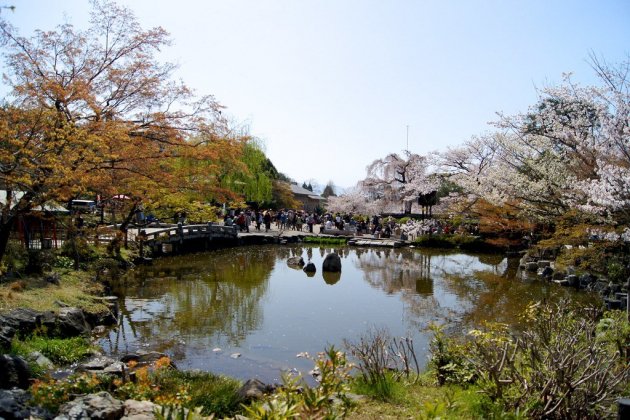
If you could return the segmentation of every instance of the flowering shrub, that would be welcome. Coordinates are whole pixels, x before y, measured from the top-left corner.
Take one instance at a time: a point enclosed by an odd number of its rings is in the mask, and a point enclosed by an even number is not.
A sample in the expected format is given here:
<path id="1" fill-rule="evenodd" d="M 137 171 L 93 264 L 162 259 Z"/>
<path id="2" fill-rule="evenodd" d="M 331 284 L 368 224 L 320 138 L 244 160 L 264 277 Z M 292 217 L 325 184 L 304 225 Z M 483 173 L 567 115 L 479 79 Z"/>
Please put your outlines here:
<path id="1" fill-rule="evenodd" d="M 299 377 L 283 376 L 283 385 L 279 391 L 263 400 L 245 408 L 247 416 L 252 419 L 288 419 L 292 418 L 333 419 L 344 418 L 352 408 L 352 402 L 348 397 L 350 372 L 353 368 L 352 364 L 348 362 L 344 353 L 337 350 L 332 346 L 314 358 L 316 377 L 319 383 L 317 387 L 312 387 L 301 381 Z"/>
<path id="2" fill-rule="evenodd" d="M 108 375 L 82 374 L 69 377 L 63 380 L 36 381 L 31 389 L 35 403 L 44 407 L 56 414 L 61 405 L 78 395 L 106 391 L 110 392 L 114 397 L 122 400 L 131 399 L 152 401 L 166 409 L 160 412 L 164 418 L 201 418 L 213 414 L 224 417 L 235 414 L 238 409 L 238 401 L 237 391 L 240 385 L 237 381 L 208 373 L 182 372 L 170 368 L 171 362 L 166 357 L 159 360 L 152 368 L 144 367 L 137 368 L 131 361 L 128 366 L 134 371 L 135 381 L 128 381 Z"/>

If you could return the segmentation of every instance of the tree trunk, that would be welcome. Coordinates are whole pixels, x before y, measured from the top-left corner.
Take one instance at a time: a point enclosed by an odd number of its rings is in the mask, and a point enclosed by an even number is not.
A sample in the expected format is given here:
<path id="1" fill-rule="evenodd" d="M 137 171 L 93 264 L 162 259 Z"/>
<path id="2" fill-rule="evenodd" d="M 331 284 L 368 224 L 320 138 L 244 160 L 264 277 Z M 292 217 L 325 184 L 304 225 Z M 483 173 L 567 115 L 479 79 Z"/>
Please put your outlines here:
<path id="1" fill-rule="evenodd" d="M 128 233 L 127 235 L 129 225 L 134 216 L 136 211 L 138 207 L 138 202 L 134 202 L 128 214 L 125 218 L 123 222 L 122 222 L 119 230 L 124 234 L 124 245 L 125 249 L 127 249 L 128 243 Z"/>
<path id="2" fill-rule="evenodd" d="M 136 209 L 137 211 L 138 204 L 139 203 L 135 202 L 134 203 L 130 210 L 128 214 L 122 222 L 119 230 L 124 233 L 128 230 L 128 227 L 135 214 Z"/>
<path id="3" fill-rule="evenodd" d="M 1 261 L 6 251 L 11 231 L 12 230 L 15 218 L 14 216 L 10 216 L 7 220 L 0 223 L 0 261 Z"/>

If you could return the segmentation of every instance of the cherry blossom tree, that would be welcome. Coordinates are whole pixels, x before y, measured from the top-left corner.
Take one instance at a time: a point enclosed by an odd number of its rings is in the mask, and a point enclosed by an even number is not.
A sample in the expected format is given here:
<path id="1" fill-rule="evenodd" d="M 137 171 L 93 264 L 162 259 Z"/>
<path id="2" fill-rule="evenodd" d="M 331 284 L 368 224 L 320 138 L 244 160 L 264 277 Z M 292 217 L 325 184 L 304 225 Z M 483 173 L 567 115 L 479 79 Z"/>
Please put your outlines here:
<path id="1" fill-rule="evenodd" d="M 417 201 L 419 196 L 436 191 L 439 186 L 439 181 L 435 175 L 430 173 L 430 158 L 406 151 L 404 157 L 394 153 L 390 154 L 383 158 L 373 161 L 367 168 L 367 177 L 359 183 L 359 187 L 380 212 L 389 211 L 397 212 L 403 207 L 406 213 L 411 212 L 412 204 Z"/>
<path id="2" fill-rule="evenodd" d="M 551 221 L 573 207 L 601 216 L 603 220 L 622 222 L 630 216 L 630 151 L 628 85 L 626 77 L 630 66 L 628 62 L 616 67 L 609 67 L 594 61 L 596 70 L 604 82 L 604 87 L 578 86 L 567 74 L 561 86 L 546 88 L 540 91 L 539 101 L 526 112 L 512 116 L 501 115 L 496 125 L 497 131 L 472 139 L 459 148 L 449 150 L 441 155 L 441 167 L 450 174 L 452 180 L 469 192 L 495 203 L 509 203 L 536 220 Z"/>
<path id="3" fill-rule="evenodd" d="M 375 214 L 374 201 L 370 201 L 364 191 L 356 187 L 346 190 L 341 196 L 329 196 L 327 199 L 327 203 L 326 207 L 328 211 L 332 213 L 361 214 L 367 215 L 368 214 Z"/>
<path id="4" fill-rule="evenodd" d="M 594 169 L 595 175 L 579 182 L 577 186 L 587 198 L 587 202 L 582 205 L 583 209 L 601 214 L 618 215 L 624 219 L 626 223 L 630 221 L 630 94 L 630 60 L 617 66 L 611 66 L 599 60 L 595 56 L 591 56 L 593 67 L 599 76 L 604 82 L 604 87 L 596 91 L 598 100 L 602 105 L 600 139 L 591 146 L 594 151 Z"/>

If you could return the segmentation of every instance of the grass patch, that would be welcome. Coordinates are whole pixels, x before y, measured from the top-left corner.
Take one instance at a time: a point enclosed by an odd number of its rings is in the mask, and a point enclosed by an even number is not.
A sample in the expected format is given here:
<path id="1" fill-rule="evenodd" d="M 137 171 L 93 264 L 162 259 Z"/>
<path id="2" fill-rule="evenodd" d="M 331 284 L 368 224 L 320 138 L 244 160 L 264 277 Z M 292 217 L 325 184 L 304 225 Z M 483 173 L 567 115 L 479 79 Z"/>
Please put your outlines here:
<path id="1" fill-rule="evenodd" d="M 76 337 L 64 339 L 35 336 L 27 339 L 13 339 L 11 345 L 11 353 L 27 358 L 30 353 L 39 352 L 48 358 L 56 365 L 68 365 L 80 361 L 93 354 L 95 349 L 88 340 L 82 337 Z"/>
<path id="2" fill-rule="evenodd" d="M 357 377 L 352 384 L 353 392 L 371 397 L 371 398 L 382 401 L 396 403 L 402 401 L 405 393 L 404 385 L 401 382 L 397 381 L 390 374 L 374 382 L 370 383 L 361 377 Z"/>
<path id="3" fill-rule="evenodd" d="M 58 269 L 60 276 L 59 285 L 48 283 L 41 277 L 28 277 L 12 283 L 0 284 L 0 313 L 19 308 L 28 308 L 40 311 L 56 311 L 60 308 L 58 303 L 62 302 L 66 305 L 80 308 L 89 313 L 100 313 L 108 310 L 97 295 L 103 294 L 103 285 L 92 280 L 92 275 L 86 272 Z"/>
<path id="4" fill-rule="evenodd" d="M 349 239 L 345 238 L 322 237 L 321 236 L 317 237 L 313 236 L 306 236 L 303 241 L 304 243 L 308 243 L 328 245 L 345 245 Z"/>
<path id="5" fill-rule="evenodd" d="M 351 420 L 368 419 L 408 419 L 412 418 L 425 419 L 461 419 L 484 418 L 484 413 L 488 413 L 489 408 L 484 396 L 478 393 L 478 389 L 474 387 L 464 387 L 456 385 L 437 386 L 426 374 L 417 384 L 399 383 L 394 398 L 386 400 L 373 397 L 369 394 L 364 394 L 360 386 L 354 386 L 352 391 L 372 397 L 358 404 L 355 409 L 347 418 Z"/>
<path id="6" fill-rule="evenodd" d="M 239 381 L 227 377 L 205 372 L 189 371 L 166 370 L 157 375 L 156 381 L 162 393 L 175 395 L 183 389 L 187 390 L 189 399 L 187 406 L 191 408 L 201 407 L 203 415 L 215 414 L 216 417 L 221 418 L 228 416 L 232 416 L 240 411 L 240 406 L 241 400 L 237 397 L 237 392 L 241 385 Z"/>

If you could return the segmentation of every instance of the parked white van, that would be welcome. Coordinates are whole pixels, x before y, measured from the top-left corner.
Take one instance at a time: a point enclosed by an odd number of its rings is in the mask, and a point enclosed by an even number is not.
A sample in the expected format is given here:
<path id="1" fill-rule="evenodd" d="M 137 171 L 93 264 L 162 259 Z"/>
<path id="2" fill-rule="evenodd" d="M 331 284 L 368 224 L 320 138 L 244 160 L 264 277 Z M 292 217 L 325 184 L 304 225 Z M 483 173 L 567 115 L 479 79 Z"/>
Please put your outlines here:
<path id="1" fill-rule="evenodd" d="M 77 199 L 70 202 L 70 209 L 72 212 L 91 213 L 95 211 L 96 207 L 96 203 L 92 200 L 87 200 Z"/>

